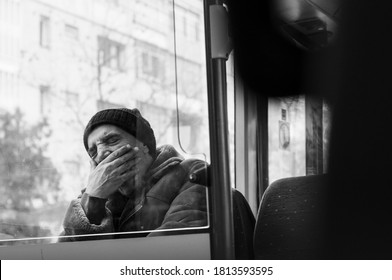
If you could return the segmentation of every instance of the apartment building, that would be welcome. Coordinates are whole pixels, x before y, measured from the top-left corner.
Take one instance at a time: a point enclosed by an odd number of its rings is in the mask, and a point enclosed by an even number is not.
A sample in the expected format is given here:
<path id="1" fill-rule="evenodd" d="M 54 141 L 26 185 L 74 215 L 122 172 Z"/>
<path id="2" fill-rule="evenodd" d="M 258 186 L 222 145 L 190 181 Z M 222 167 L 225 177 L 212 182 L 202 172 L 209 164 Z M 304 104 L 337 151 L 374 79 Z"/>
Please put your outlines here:
<path id="1" fill-rule="evenodd" d="M 50 130 L 45 153 L 60 174 L 60 193 L 51 203 L 67 202 L 78 194 L 85 183 L 89 169 L 88 158 L 82 143 L 83 129 L 88 120 L 97 110 L 114 107 L 137 107 L 150 122 L 155 132 L 158 145 L 169 143 L 182 150 L 208 159 L 208 129 L 203 20 L 203 6 L 201 0 L 182 0 L 178 1 L 162 0 L 151 1 L 139 0 L 0 0 L 0 115 L 19 109 L 30 126 L 46 119 Z M 48 206 L 37 201 L 33 208 L 41 211 L 40 224 L 45 224 Z M 55 227 L 52 222 L 47 222 L 47 226 Z M 61 217 L 54 218 L 61 222 Z"/>

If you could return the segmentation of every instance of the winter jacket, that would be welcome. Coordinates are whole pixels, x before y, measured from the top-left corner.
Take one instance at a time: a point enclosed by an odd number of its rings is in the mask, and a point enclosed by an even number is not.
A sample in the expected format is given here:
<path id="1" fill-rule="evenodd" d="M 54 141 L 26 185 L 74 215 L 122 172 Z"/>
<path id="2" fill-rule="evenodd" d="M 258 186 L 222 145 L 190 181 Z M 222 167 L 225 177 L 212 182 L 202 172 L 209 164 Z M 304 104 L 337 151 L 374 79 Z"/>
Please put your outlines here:
<path id="1" fill-rule="evenodd" d="M 206 187 L 188 181 L 189 174 L 200 168 L 205 167 L 206 163 L 203 161 L 195 159 L 190 159 L 184 160 L 172 146 L 166 145 L 157 149 L 157 156 L 151 167 L 147 173 L 147 177 L 144 195 L 137 201 L 131 198 L 127 199 L 118 192 L 112 195 L 105 204 L 106 212 L 102 221 L 97 225 L 90 222 L 85 213 L 81 205 L 81 195 L 76 199 L 72 201 L 66 213 L 63 224 L 64 230 L 61 235 L 75 235 L 108 233 L 119 232 L 142 231 L 178 228 L 198 227 L 207 225 L 207 214 Z M 59 239 L 59 241 L 74 240 L 74 238 L 69 237 Z M 79 236 L 78 240 L 82 240 Z"/>

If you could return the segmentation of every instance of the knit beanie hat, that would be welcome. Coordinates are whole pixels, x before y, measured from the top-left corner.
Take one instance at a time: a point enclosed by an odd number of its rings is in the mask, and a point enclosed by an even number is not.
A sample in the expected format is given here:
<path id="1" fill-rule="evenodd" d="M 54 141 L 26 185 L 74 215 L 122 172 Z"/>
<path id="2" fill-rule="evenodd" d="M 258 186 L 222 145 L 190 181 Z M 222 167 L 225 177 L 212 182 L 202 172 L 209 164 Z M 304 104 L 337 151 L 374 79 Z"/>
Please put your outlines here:
<path id="1" fill-rule="evenodd" d="M 97 112 L 90 120 L 87 125 L 84 131 L 83 139 L 85 148 L 88 150 L 88 145 L 87 140 L 89 135 L 94 129 L 100 125 L 105 124 L 111 124 L 116 126 L 120 128 L 129 133 L 144 144 L 149 148 L 149 153 L 154 160 L 156 153 L 156 140 L 154 134 L 154 132 L 149 123 L 146 119 L 144 119 L 138 109 L 117 108 L 115 109 L 108 109 Z"/>

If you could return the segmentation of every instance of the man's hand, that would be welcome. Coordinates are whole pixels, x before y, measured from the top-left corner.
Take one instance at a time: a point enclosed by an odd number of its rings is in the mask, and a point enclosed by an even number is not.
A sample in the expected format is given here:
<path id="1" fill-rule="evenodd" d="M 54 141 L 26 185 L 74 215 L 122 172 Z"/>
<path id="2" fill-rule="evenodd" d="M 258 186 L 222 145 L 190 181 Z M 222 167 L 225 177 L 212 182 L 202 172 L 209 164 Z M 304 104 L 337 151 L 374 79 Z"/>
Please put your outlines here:
<path id="1" fill-rule="evenodd" d="M 125 182 L 137 174 L 139 170 L 136 166 L 140 159 L 140 158 L 136 156 L 139 148 L 137 147 L 131 149 L 130 145 L 126 145 L 113 152 L 109 155 L 97 165 L 93 160 L 90 161 L 91 165 L 91 169 L 87 185 L 86 192 L 90 196 L 107 199 L 112 194 Z"/>

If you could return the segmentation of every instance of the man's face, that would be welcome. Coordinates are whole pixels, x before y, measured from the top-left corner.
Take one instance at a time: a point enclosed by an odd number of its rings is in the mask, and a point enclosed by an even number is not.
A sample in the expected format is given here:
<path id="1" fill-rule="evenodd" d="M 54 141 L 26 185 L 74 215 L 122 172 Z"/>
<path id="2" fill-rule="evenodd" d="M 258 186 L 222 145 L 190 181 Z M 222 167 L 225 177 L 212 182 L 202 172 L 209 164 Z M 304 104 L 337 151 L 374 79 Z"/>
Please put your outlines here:
<path id="1" fill-rule="evenodd" d="M 88 149 L 88 153 L 98 166 L 108 155 L 109 155 L 116 150 L 128 144 L 132 147 L 138 147 L 139 149 L 137 156 L 141 159 L 136 166 L 139 170 L 138 174 L 132 179 L 124 183 L 119 189 L 122 194 L 129 196 L 133 191 L 142 187 L 143 182 L 143 178 L 152 162 L 152 158 L 149 153 L 144 153 L 144 144 L 135 138 L 134 136 L 118 127 L 110 124 L 104 124 L 95 128 L 90 134 L 87 139 Z"/>

